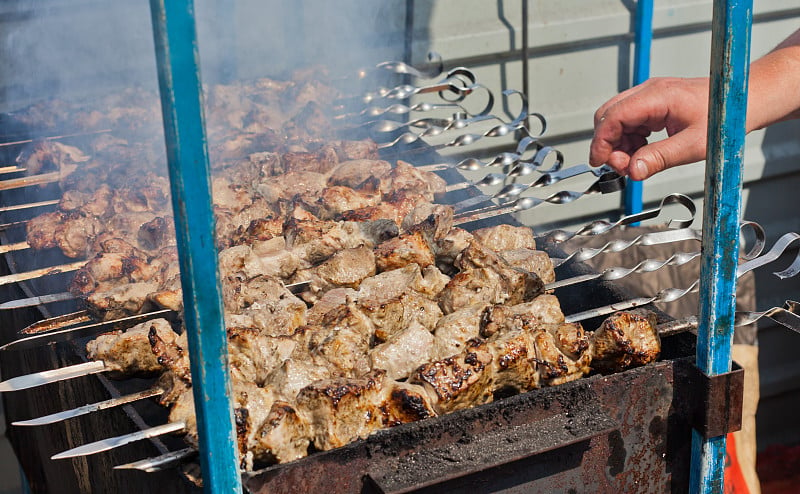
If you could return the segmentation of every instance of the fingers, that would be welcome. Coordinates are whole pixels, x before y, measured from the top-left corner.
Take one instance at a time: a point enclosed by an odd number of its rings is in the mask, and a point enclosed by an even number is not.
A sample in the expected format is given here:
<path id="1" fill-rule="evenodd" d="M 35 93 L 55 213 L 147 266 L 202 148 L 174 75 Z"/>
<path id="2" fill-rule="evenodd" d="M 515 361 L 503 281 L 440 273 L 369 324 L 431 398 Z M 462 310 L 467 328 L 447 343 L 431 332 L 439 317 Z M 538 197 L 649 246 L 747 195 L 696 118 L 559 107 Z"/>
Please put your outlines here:
<path id="1" fill-rule="evenodd" d="M 704 158 L 707 118 L 707 102 L 708 88 L 706 79 L 655 78 L 621 93 L 603 104 L 595 113 L 595 132 L 590 147 L 589 163 L 594 166 L 608 164 L 619 172 L 639 180 L 670 167 L 698 161 Z M 670 137 L 660 142 L 648 144 L 647 139 L 651 134 L 665 129 Z"/>
<path id="2" fill-rule="evenodd" d="M 688 128 L 668 138 L 640 147 L 634 152 L 629 155 L 625 168 L 629 177 L 635 180 L 643 180 L 659 172 L 672 167 L 696 162 L 705 158 L 705 128 Z M 620 156 L 615 156 L 619 164 L 625 160 Z"/>

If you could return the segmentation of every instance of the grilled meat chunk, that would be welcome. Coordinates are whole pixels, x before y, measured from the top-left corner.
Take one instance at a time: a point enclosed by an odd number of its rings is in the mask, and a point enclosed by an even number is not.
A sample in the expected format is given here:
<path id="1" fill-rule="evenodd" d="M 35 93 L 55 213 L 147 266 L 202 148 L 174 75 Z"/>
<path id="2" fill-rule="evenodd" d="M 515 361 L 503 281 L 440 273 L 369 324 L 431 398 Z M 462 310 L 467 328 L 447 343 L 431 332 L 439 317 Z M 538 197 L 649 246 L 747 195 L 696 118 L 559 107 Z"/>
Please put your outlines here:
<path id="1" fill-rule="evenodd" d="M 429 361 L 432 355 L 433 343 L 434 338 L 430 331 L 416 321 L 412 321 L 407 328 L 393 335 L 385 342 L 368 351 L 372 369 L 384 369 L 390 379 L 400 379 L 408 377 L 419 366 Z"/>
<path id="2" fill-rule="evenodd" d="M 370 179 L 388 174 L 391 170 L 391 166 L 387 161 L 372 159 L 352 159 L 338 164 L 331 172 L 328 178 L 327 183 L 332 186 L 345 186 L 354 189 L 359 189 Z"/>
<path id="3" fill-rule="evenodd" d="M 469 306 L 446 315 L 439 319 L 434 330 L 433 354 L 436 359 L 444 359 L 461 353 L 469 340 L 480 336 L 481 320 L 488 306 L 484 304 Z"/>
<path id="4" fill-rule="evenodd" d="M 340 447 L 354 440 L 366 437 L 373 432 L 383 427 L 382 415 L 379 406 L 381 401 L 385 373 L 381 371 L 373 371 L 360 378 L 339 378 L 319 381 L 301 390 L 297 397 L 298 410 L 301 416 L 306 417 L 311 427 L 314 446 L 322 450 L 327 450 Z"/>
<path id="5" fill-rule="evenodd" d="M 164 319 L 155 319 L 135 326 L 123 332 L 119 331 L 100 335 L 86 344 L 87 358 L 94 360 L 103 361 L 108 369 L 116 376 L 127 376 L 143 374 L 151 374 L 163 372 L 165 369 L 151 349 L 149 335 L 151 331 L 155 331 L 162 340 L 174 342 L 177 336 L 168 321 Z"/>
<path id="6" fill-rule="evenodd" d="M 564 316 L 557 298 L 550 294 L 543 294 L 528 302 L 511 306 L 495 305 L 488 308 L 485 313 L 481 323 L 481 336 L 488 337 L 504 329 L 528 328 L 542 324 L 556 324 L 564 322 Z"/>
<path id="7" fill-rule="evenodd" d="M 527 248 L 521 248 L 519 249 L 507 250 L 499 251 L 498 254 L 512 267 L 536 274 L 544 284 L 553 283 L 556 279 L 555 271 L 552 261 L 547 253 L 543 251 L 534 250 Z"/>
<path id="8" fill-rule="evenodd" d="M 397 237 L 388 240 L 382 243 L 375 248 L 375 257 L 377 266 L 380 271 L 387 271 L 400 268 L 412 263 L 418 265 L 423 268 L 433 265 L 435 261 L 434 253 L 428 241 L 422 233 L 418 231 L 413 233 L 404 233 Z"/>
<path id="9" fill-rule="evenodd" d="M 659 356 L 661 347 L 660 340 L 656 327 L 656 317 L 653 312 L 643 309 L 619 312 L 609 316 L 591 336 L 593 351 L 592 367 L 602 373 L 611 373 L 620 371 L 630 367 L 640 366 L 655 361 Z"/>
<path id="10" fill-rule="evenodd" d="M 515 328 L 494 335 L 488 342 L 488 346 L 493 354 L 494 390 L 506 392 L 509 388 L 517 393 L 537 388 L 541 386 L 539 367 L 536 361 L 536 348 L 531 332 L 526 329 Z"/>
<path id="11" fill-rule="evenodd" d="M 592 358 L 591 352 L 585 351 L 573 357 L 564 353 L 561 349 L 567 347 L 588 347 L 588 341 L 582 331 L 576 331 L 574 326 L 561 330 L 562 325 L 544 325 L 534 330 L 532 335 L 535 347 L 535 360 L 539 373 L 539 378 L 542 385 L 552 386 L 578 379 L 589 372 Z M 565 346 L 560 339 L 566 336 L 571 336 L 580 340 Z"/>
<path id="12" fill-rule="evenodd" d="M 492 401 L 493 378 L 492 365 L 493 356 L 485 341 L 478 339 L 474 339 L 467 342 L 466 347 L 460 354 L 425 364 L 418 368 L 409 379 L 409 383 L 422 385 L 430 397 L 434 398 L 433 407 L 439 415 L 472 406 L 488 403 Z"/>
<path id="13" fill-rule="evenodd" d="M 531 229 L 527 227 L 520 227 L 504 224 L 479 229 L 472 232 L 473 236 L 483 245 L 495 252 L 499 253 L 505 251 L 519 249 L 525 249 L 536 250 L 536 244 L 535 239 Z"/>
<path id="14" fill-rule="evenodd" d="M 355 376 L 363 374 L 369 370 L 368 352 L 371 338 L 374 331 L 371 321 L 355 304 L 351 303 L 339 307 L 327 313 L 323 319 L 323 327 L 331 328 L 327 337 L 313 349 L 313 353 L 323 358 L 333 366 L 348 376 Z"/>

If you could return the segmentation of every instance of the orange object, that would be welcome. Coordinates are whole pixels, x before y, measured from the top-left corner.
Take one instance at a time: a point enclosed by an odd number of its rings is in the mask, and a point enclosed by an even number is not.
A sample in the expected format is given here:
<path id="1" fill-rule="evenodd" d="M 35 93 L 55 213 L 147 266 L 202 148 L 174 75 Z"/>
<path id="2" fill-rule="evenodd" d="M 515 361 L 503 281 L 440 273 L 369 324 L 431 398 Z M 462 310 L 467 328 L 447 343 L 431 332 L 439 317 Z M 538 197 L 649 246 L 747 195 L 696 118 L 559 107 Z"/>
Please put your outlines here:
<path id="1" fill-rule="evenodd" d="M 750 492 L 741 469 L 737 454 L 735 441 L 733 433 L 728 433 L 726 439 L 726 458 L 724 472 L 724 494 L 749 494 Z"/>

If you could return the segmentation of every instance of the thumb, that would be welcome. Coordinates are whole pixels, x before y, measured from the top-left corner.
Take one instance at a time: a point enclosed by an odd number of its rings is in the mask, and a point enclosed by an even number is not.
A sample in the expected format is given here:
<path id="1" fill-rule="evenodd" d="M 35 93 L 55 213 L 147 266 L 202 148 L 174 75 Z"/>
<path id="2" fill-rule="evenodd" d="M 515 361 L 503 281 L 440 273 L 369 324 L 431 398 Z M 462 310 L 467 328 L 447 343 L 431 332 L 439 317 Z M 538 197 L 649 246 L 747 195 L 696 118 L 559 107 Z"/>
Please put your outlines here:
<path id="1" fill-rule="evenodd" d="M 649 144 L 640 148 L 631 156 L 628 174 L 633 180 L 643 180 L 668 168 L 700 161 L 705 158 L 705 130 L 688 128 L 666 139 Z"/>

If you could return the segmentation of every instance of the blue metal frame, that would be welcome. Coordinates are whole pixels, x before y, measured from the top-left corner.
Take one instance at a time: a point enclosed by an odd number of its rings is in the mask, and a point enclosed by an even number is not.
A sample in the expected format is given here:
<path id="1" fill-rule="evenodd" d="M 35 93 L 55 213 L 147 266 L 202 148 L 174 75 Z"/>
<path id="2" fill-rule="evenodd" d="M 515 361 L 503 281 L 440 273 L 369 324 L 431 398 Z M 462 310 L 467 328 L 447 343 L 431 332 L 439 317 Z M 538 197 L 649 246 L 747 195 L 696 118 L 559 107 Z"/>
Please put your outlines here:
<path id="1" fill-rule="evenodd" d="M 739 238 L 739 220 L 741 213 L 741 194 L 749 65 L 750 40 L 752 23 L 752 0 L 715 0 L 713 11 L 709 118 L 703 225 L 703 249 L 700 286 L 700 326 L 698 332 L 696 366 L 709 376 L 729 372 L 731 368 L 731 353 L 735 310 L 736 278 Z M 705 439 L 694 429 L 692 437 L 691 493 L 723 493 L 726 440 L 724 436 Z"/>
<path id="2" fill-rule="evenodd" d="M 231 385 L 228 370 L 227 336 L 224 321 L 215 242 L 207 145 L 205 131 L 193 0 L 150 0 L 174 215 L 178 247 L 184 305 L 184 317 L 188 338 L 204 488 L 207 493 L 242 492 L 234 419 L 230 401 Z"/>
<path id="3" fill-rule="evenodd" d="M 638 0 L 636 8 L 634 41 L 635 45 L 633 79 L 633 85 L 637 85 L 646 81 L 650 76 L 650 59 L 653 31 L 653 0 Z M 624 206 L 626 215 L 640 213 L 643 209 L 643 182 L 632 180 L 628 177 L 624 194 Z"/>

